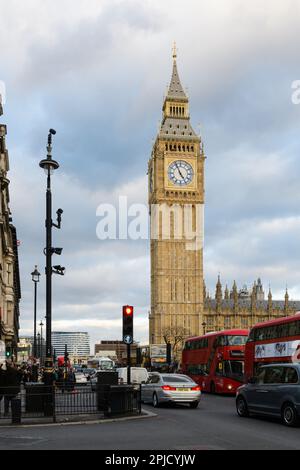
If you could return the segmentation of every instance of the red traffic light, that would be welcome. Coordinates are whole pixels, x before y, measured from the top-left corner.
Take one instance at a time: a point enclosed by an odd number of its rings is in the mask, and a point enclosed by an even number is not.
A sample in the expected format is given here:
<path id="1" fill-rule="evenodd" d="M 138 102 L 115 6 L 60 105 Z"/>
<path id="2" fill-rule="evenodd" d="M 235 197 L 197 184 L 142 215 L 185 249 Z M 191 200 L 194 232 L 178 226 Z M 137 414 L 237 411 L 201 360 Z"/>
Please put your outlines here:
<path id="1" fill-rule="evenodd" d="M 134 311 L 134 308 L 131 306 L 126 306 L 125 305 L 124 310 L 125 315 L 130 316 L 132 316 Z"/>

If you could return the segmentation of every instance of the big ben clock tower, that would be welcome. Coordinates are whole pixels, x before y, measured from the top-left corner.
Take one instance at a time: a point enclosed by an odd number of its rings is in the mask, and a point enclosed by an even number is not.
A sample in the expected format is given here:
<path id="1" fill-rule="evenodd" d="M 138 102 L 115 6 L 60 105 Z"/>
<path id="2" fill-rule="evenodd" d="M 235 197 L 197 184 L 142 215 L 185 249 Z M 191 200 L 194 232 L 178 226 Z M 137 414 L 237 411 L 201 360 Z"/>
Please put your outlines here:
<path id="1" fill-rule="evenodd" d="M 190 123 L 189 101 L 180 81 L 177 68 L 177 53 L 174 47 L 173 56 L 173 72 L 170 86 L 163 105 L 163 117 L 160 129 L 153 148 L 148 170 L 149 178 L 149 200 L 151 220 L 151 295 L 150 330 L 150 344 L 164 344 L 169 341 L 173 344 L 175 353 L 179 358 L 184 338 L 191 336 L 196 336 L 202 333 L 203 313 L 203 247 L 201 241 L 203 237 L 203 222 L 204 192 L 204 166 L 205 158 L 201 139 L 194 131 Z M 185 229 L 189 225 L 196 237 L 193 244 Z M 169 220 L 169 227 L 162 226 Z"/>

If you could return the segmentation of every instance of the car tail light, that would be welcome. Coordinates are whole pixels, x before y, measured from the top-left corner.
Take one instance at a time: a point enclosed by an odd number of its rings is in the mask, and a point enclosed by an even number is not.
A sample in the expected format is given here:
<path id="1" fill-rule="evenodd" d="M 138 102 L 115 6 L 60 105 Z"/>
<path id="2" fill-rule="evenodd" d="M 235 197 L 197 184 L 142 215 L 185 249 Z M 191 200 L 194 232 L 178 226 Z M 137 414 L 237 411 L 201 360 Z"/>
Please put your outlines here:
<path id="1" fill-rule="evenodd" d="M 175 387 L 171 387 L 171 386 L 166 385 L 161 387 L 163 389 L 161 390 L 168 391 L 176 391 L 176 388 Z"/>
<path id="2" fill-rule="evenodd" d="M 201 387 L 199 386 L 195 386 L 197 387 L 193 387 L 192 390 L 193 391 L 201 391 Z"/>

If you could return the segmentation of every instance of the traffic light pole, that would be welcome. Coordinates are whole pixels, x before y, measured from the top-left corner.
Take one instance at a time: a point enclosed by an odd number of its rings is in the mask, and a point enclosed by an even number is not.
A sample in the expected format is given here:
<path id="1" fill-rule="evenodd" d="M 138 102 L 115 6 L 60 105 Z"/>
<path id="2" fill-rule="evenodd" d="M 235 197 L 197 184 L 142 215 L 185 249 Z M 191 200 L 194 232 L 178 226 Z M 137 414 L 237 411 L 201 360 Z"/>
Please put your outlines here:
<path id="1" fill-rule="evenodd" d="M 131 344 L 133 344 L 134 331 L 133 330 L 134 308 L 133 306 L 128 306 L 128 305 L 123 307 L 123 341 L 127 346 L 127 384 L 131 386 Z"/>
<path id="2" fill-rule="evenodd" d="M 127 384 L 130 385 L 131 385 L 131 346 L 129 343 L 127 346 Z"/>

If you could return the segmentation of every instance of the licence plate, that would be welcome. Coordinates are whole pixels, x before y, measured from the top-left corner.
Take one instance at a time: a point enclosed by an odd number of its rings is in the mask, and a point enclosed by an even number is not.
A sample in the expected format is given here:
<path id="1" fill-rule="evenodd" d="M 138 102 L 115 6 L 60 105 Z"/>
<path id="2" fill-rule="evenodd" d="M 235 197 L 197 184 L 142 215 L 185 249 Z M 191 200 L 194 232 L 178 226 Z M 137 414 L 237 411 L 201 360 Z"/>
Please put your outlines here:
<path id="1" fill-rule="evenodd" d="M 192 390 L 189 388 L 177 388 L 177 391 L 182 392 L 189 392 Z"/>

